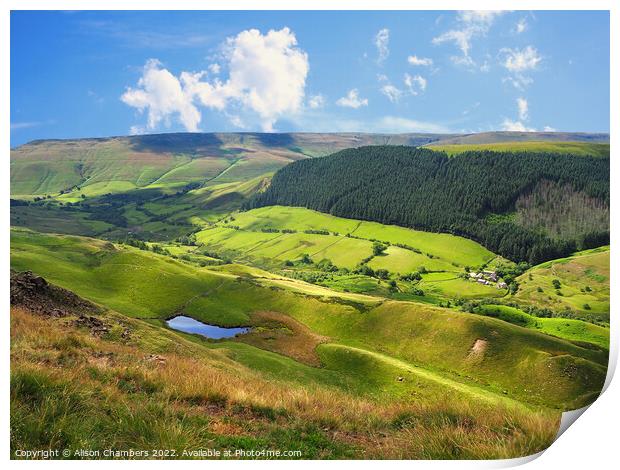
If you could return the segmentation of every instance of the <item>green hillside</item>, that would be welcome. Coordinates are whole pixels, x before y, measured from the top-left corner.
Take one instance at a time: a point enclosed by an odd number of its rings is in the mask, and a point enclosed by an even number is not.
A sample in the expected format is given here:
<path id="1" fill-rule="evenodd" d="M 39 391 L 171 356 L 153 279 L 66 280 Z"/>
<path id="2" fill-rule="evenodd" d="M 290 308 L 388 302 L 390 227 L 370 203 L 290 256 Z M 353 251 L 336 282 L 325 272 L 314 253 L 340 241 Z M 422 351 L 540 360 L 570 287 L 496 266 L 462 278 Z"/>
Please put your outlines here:
<path id="1" fill-rule="evenodd" d="M 262 285 L 259 278 L 240 277 L 204 268 L 200 269 L 157 255 L 84 238 L 42 235 L 26 231 L 12 231 L 12 268 L 19 271 L 32 270 L 60 286 L 116 311 L 136 318 L 163 319 L 187 310 L 196 318 L 221 324 L 252 324 L 254 312 L 271 311 L 296 319 L 317 334 L 331 338 L 330 342 L 381 353 L 422 368 L 429 372 L 466 385 L 472 390 L 502 394 L 506 389 L 509 396 L 529 403 L 562 408 L 583 405 L 600 387 L 605 376 L 606 352 L 588 349 L 495 319 L 469 315 L 419 304 L 393 301 L 383 303 L 363 313 L 349 305 L 279 289 L 274 290 Z M 473 360 L 472 347 L 479 340 L 485 344 L 483 361 Z M 531 387 L 524 391 L 524 382 Z M 570 364 L 570 374 L 565 373 Z"/>
<path id="2" fill-rule="evenodd" d="M 162 448 L 181 452 L 185 449 L 301 449 L 303 458 L 508 458 L 534 454 L 548 447 L 556 435 L 561 411 L 583 407 L 596 399 L 605 380 L 610 343 L 609 222 L 609 147 L 602 135 L 552 133 L 488 133 L 479 135 L 283 134 L 177 134 L 34 142 L 11 150 L 11 448 Z M 247 333 L 219 340 L 173 330 L 166 321 L 180 314 L 217 327 L 250 327 Z M 98 305 L 85 314 L 76 307 L 89 301 Z"/>
<path id="3" fill-rule="evenodd" d="M 555 260 L 536 266 L 527 273 L 518 278 L 520 287 L 514 299 L 527 303 L 558 310 L 569 309 L 583 316 L 593 316 L 604 321 L 609 321 L 610 303 L 610 260 L 609 247 L 603 247 L 575 254 L 567 258 Z"/>

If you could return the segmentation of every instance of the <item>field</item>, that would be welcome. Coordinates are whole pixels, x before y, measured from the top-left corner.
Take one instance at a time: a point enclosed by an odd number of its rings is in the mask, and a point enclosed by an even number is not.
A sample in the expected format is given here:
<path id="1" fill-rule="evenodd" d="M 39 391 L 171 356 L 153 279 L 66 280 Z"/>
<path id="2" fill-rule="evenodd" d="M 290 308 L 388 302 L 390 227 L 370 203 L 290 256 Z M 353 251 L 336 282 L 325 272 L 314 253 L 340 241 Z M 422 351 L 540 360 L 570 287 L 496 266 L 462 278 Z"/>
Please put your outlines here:
<path id="1" fill-rule="evenodd" d="M 500 305 L 487 304 L 482 306 L 475 312 L 484 315 L 495 317 L 510 323 L 540 331 L 551 335 L 570 340 L 594 344 L 609 350 L 609 330 L 606 328 L 579 320 L 563 318 L 541 318 L 530 315 L 517 308 L 508 306 Z"/>
<path id="2" fill-rule="evenodd" d="M 372 244 L 375 240 L 396 245 L 401 244 L 409 248 L 396 250 L 394 246 L 385 256 L 385 263 L 401 267 L 396 272 L 406 273 L 406 268 L 424 266 L 430 270 L 455 269 L 466 265 L 481 266 L 493 258 L 494 254 L 473 241 L 457 236 L 418 231 L 395 226 L 388 226 L 376 223 L 341 218 L 302 208 L 271 206 L 236 214 L 230 224 L 244 231 L 258 233 L 264 229 L 307 231 L 328 231 L 330 236 L 338 237 L 338 241 L 332 239 L 330 243 L 337 242 L 344 245 L 339 251 L 347 252 L 361 260 L 369 255 Z M 328 257 L 320 250 L 314 250 L 313 258 Z M 357 246 L 350 244 L 359 239 L 369 242 Z M 363 246 L 369 247 L 361 253 L 355 253 Z M 283 233 L 280 238 L 286 239 L 290 234 Z M 208 237 L 208 230 L 200 234 Z M 316 242 L 318 235 L 311 239 Z M 300 240 L 300 250 L 304 243 Z M 343 240 L 350 237 L 350 241 Z"/>
<path id="3" fill-rule="evenodd" d="M 522 142 L 501 142 L 478 144 L 444 144 L 440 143 L 428 145 L 432 149 L 447 152 L 450 156 L 469 151 L 483 151 L 485 150 L 494 151 L 548 152 L 553 153 L 595 156 L 609 158 L 610 152 L 610 145 L 606 143 L 566 142 L 532 141 L 526 141 Z"/>
<path id="4" fill-rule="evenodd" d="M 569 309 L 579 314 L 593 316 L 604 321 L 609 321 L 610 304 L 609 295 L 610 283 L 609 247 L 600 248 L 579 253 L 574 256 L 545 263 L 535 267 L 518 279 L 520 285 L 519 290 L 515 296 L 515 300 L 555 309 Z M 559 281 L 559 288 L 555 288 L 554 281 Z"/>

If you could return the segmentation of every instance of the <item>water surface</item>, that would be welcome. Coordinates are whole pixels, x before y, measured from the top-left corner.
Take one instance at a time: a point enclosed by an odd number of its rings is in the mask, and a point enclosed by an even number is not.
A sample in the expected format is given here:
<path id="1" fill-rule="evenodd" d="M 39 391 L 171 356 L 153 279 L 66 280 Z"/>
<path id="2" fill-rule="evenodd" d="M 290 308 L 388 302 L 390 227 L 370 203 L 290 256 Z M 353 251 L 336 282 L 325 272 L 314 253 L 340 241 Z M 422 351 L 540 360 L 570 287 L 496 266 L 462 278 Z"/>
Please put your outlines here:
<path id="1" fill-rule="evenodd" d="M 227 328 L 203 323 L 187 316 L 180 315 L 166 321 L 167 324 L 170 328 L 187 333 L 198 334 L 208 338 L 215 339 L 229 338 L 237 335 L 246 333 L 250 331 L 250 328 L 246 327 L 241 327 Z"/>

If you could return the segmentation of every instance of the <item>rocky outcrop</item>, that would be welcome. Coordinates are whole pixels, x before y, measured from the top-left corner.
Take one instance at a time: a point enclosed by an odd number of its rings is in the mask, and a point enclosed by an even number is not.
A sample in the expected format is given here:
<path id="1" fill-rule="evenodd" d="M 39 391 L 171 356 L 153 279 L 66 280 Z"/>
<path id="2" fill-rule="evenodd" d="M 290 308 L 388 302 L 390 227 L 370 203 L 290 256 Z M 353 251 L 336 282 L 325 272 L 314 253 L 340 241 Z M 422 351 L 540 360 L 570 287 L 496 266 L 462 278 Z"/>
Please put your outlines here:
<path id="1" fill-rule="evenodd" d="M 94 304 L 78 296 L 72 292 L 49 283 L 42 277 L 28 271 L 24 272 L 11 272 L 10 287 L 10 300 L 11 306 L 24 308 L 34 313 L 47 316 L 62 317 L 69 315 L 91 315 L 101 313 L 101 309 Z"/>

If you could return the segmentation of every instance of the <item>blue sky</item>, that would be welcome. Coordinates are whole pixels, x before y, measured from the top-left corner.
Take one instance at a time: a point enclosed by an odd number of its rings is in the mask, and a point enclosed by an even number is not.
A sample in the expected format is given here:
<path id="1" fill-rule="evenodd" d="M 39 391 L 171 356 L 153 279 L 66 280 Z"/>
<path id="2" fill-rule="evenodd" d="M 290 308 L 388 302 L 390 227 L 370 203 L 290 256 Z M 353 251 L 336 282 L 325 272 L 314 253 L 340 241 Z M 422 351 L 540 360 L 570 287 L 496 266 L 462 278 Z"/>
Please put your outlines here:
<path id="1" fill-rule="evenodd" d="M 609 131 L 609 16 L 607 12 L 427 12 L 13 12 L 11 18 L 11 146 L 35 139 L 90 137 L 173 131 L 474 132 L 497 130 Z"/>

